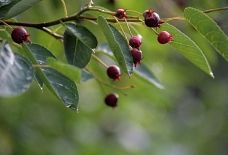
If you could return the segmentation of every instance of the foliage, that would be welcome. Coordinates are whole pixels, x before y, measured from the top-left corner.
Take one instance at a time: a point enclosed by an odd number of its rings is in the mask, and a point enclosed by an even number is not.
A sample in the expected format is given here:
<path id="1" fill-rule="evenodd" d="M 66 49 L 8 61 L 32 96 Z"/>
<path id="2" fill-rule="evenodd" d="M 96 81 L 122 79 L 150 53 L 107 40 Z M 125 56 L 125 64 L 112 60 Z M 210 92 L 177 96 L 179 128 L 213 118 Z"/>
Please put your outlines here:
<path id="1" fill-rule="evenodd" d="M 18 47 L 24 54 L 24 56 L 28 58 L 26 60 L 12 59 L 12 61 L 7 61 L 4 53 L 7 52 L 6 47 L 10 48 L 6 41 L 8 41 L 11 45 L 11 40 L 7 38 L 2 45 L 1 52 L 1 64 L 3 64 L 1 68 L 4 76 L 1 76 L 1 81 L 3 81 L 1 85 L 1 90 L 10 90 L 10 93 L 2 92 L 0 96 L 13 96 L 24 92 L 27 87 L 31 84 L 31 78 L 36 78 L 41 89 L 44 83 L 54 95 L 60 99 L 66 106 L 72 109 L 77 109 L 78 100 L 79 98 L 77 88 L 75 82 L 80 82 L 81 76 L 77 74 L 83 73 L 78 70 L 90 70 L 87 66 L 92 57 L 96 59 L 106 67 L 106 66 L 96 55 L 95 57 L 98 43 L 96 36 L 88 29 L 84 26 L 80 24 L 83 21 L 91 21 L 98 24 L 100 28 L 107 40 L 108 44 L 107 48 L 111 48 L 112 56 L 118 63 L 122 71 L 130 77 L 133 72 L 133 62 L 127 36 L 132 35 L 130 25 L 133 27 L 135 23 L 144 22 L 139 15 L 143 15 L 137 11 L 133 11 L 136 15 L 126 17 L 126 19 L 118 19 L 115 17 L 115 13 L 99 6 L 92 5 L 92 1 L 88 4 L 81 6 L 82 10 L 73 15 L 49 22 L 37 24 L 19 22 L 15 21 L 13 22 L 5 20 L 14 17 L 32 7 L 41 1 L 32 1 L 28 4 L 23 1 L 10 1 L 1 5 L 1 12 L 2 24 L 5 24 L 5 30 L 12 25 L 26 26 L 40 29 L 48 33 L 63 42 L 66 59 L 69 67 L 65 64 L 62 65 L 67 67 L 63 69 L 53 66 L 59 66 L 62 62 L 49 59 L 49 57 L 56 58 L 50 51 L 41 45 L 32 43 L 23 43 L 23 45 Z M 210 17 L 205 14 L 211 10 L 203 12 L 190 7 L 184 10 L 184 17 L 163 19 L 162 21 L 167 22 L 176 19 L 186 19 L 202 35 L 206 38 L 211 45 L 227 60 L 227 51 L 228 41 L 226 35 Z M 173 35 L 173 39 L 169 44 L 177 50 L 194 64 L 205 72 L 213 77 L 213 74 L 206 57 L 201 49 L 185 34 L 173 26 L 165 22 L 158 31 L 167 31 Z M 154 76 L 145 76 L 148 75 L 152 75 L 151 71 L 144 68 L 142 63 L 142 67 L 138 67 L 135 73 L 138 74 L 150 83 L 159 88 L 163 87 L 156 79 Z M 23 61 L 31 61 L 32 63 L 27 62 L 27 65 L 21 65 L 19 70 L 26 72 L 28 67 L 31 68 L 31 73 L 26 75 L 18 73 L 14 66 L 6 67 L 11 63 L 23 63 Z M 58 29 L 52 31 L 48 28 L 56 25 L 63 25 L 66 31 L 62 34 L 58 34 Z M 91 11 L 100 12 L 102 15 L 85 16 L 84 14 Z M 128 32 L 124 31 L 121 25 L 122 23 L 127 25 L 130 35 Z M 68 72 L 76 70 L 76 76 L 72 77 Z M 47 57 L 51 65 L 49 66 L 46 61 Z M 29 81 L 18 80 L 19 79 L 30 79 Z M 151 29 L 157 34 L 157 29 Z M 92 74 L 97 71 L 94 70 L 89 72 Z M 12 78 L 12 75 L 17 75 L 17 78 Z M 12 74 L 11 78 L 7 78 L 9 74 Z M 110 22 L 117 23 L 117 25 L 108 23 Z M 102 16 L 104 14 L 110 17 Z M 35 74 L 32 69 L 35 68 Z M 68 21 L 76 21 L 73 23 Z M 15 57 L 19 57 L 19 55 L 15 55 Z M 101 49 L 106 51 L 108 49 Z M 14 56 L 12 52 L 10 53 Z"/>
<path id="2" fill-rule="evenodd" d="M 0 3 L 1 20 L 0 33 L 1 42 L 0 72 L 1 76 L 0 85 L 0 142 L 0 154 L 8 155 L 13 154 L 116 154 L 154 154 L 158 155 L 175 154 L 227 154 L 227 103 L 228 99 L 226 94 L 228 90 L 227 81 L 226 43 L 227 26 L 227 11 L 222 11 L 227 2 L 223 1 L 188 1 L 184 7 L 179 5 L 179 0 L 167 1 L 152 1 L 146 0 L 141 2 L 134 0 L 130 1 L 110 1 L 104 0 L 94 1 L 98 6 L 93 5 L 89 7 L 81 1 L 64 0 L 39 1 L 20 1 L 23 7 L 19 5 L 19 1 L 8 0 Z M 127 52 L 131 49 L 126 43 L 132 35 L 142 36 L 142 43 L 140 49 L 143 53 L 142 63 L 134 68 Z M 151 8 L 157 12 L 165 23 L 161 24 L 161 28 L 152 29 L 145 26 L 141 15 L 145 9 Z M 11 27 L 18 27 L 23 26 L 30 35 L 31 43 L 15 44 L 10 37 Z M 106 67 L 114 64 L 120 65 L 122 75 L 120 81 L 114 81 L 106 76 Z M 104 97 L 111 92 L 119 93 L 119 106 L 113 110 L 104 104 Z M 173 35 L 173 41 L 165 45 L 157 43 L 157 34 L 162 31 L 167 31 Z M 124 8 L 129 18 L 123 19 L 115 19 L 112 11 L 118 8 Z M 64 1 L 67 9 L 63 10 Z M 15 10 L 16 12 L 13 16 L 9 17 Z M 74 113 L 78 108 L 80 113 Z M 8 92 L 6 88 L 12 88 Z M 72 109 L 64 108 L 64 105 Z M 218 8 L 208 10 L 208 8 Z M 15 63 L 10 63 L 11 59 Z M 187 6 L 193 7 L 183 8 Z"/>

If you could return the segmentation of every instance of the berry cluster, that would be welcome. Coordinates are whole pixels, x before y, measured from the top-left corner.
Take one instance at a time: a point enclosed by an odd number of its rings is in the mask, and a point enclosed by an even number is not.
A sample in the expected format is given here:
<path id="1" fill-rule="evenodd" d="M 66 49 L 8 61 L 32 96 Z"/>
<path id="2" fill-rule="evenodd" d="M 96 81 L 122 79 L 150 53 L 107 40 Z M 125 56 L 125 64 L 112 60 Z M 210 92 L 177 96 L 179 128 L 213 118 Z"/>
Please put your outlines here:
<path id="1" fill-rule="evenodd" d="M 131 48 L 130 52 L 131 52 L 132 57 L 135 68 L 139 63 L 140 65 L 142 58 L 142 52 L 139 47 L 140 47 L 142 43 L 141 39 L 137 36 L 132 36 L 129 40 L 129 45 Z M 149 9 L 150 10 L 146 10 L 143 14 L 145 25 L 152 28 L 160 28 L 160 27 L 163 22 L 157 13 Z M 108 67 L 107 72 L 108 77 L 114 80 L 120 80 L 121 73 L 119 67 L 115 65 L 113 65 Z M 106 96 L 105 101 L 106 105 L 113 107 L 113 108 L 117 106 L 118 97 L 120 97 L 117 94 L 113 93 Z M 172 39 L 173 35 L 170 35 L 167 31 L 163 31 L 158 34 L 158 38 L 157 39 L 159 43 L 164 44 L 168 43 L 168 42 L 172 41 Z M 128 18 L 128 16 L 126 14 L 126 10 L 122 9 L 119 9 L 115 12 L 114 16 L 118 18 L 119 19 Z"/>
<path id="2" fill-rule="evenodd" d="M 112 65 L 108 67 L 106 72 L 107 72 L 108 77 L 112 79 L 113 79 L 113 81 L 117 80 L 121 80 L 120 79 L 121 74 L 120 69 L 119 67 L 115 65 Z M 118 98 L 119 98 L 118 94 L 114 93 L 110 93 L 112 94 L 107 95 L 105 99 L 105 104 L 111 107 L 115 108 L 117 106 Z"/>
<path id="3" fill-rule="evenodd" d="M 141 63 L 142 57 L 142 52 L 139 48 L 142 43 L 140 38 L 138 36 L 135 36 L 131 37 L 129 41 L 129 45 L 132 47 L 131 51 L 132 59 L 133 57 L 133 62 L 135 67 L 139 64 Z"/>

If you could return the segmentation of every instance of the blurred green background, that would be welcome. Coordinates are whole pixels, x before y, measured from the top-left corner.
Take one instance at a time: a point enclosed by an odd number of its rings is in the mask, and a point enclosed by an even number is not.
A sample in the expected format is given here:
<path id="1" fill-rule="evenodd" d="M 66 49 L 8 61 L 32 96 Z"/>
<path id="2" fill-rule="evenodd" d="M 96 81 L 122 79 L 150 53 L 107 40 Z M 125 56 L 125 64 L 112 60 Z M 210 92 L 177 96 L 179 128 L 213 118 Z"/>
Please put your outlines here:
<path id="1" fill-rule="evenodd" d="M 228 155 L 228 63 L 185 21 L 174 21 L 170 22 L 192 38 L 200 47 L 208 58 L 216 79 L 210 77 L 192 64 L 170 46 L 157 44 L 156 37 L 151 30 L 144 26 L 136 26 L 138 33 L 143 37 L 141 49 L 143 53 L 143 62 L 150 68 L 165 87 L 165 89 L 161 90 L 141 80 L 133 75 L 130 79 L 124 74 L 122 80 L 110 83 L 123 86 L 136 84 L 136 88 L 124 90 L 125 96 L 121 91 L 101 86 L 97 81 L 93 79 L 78 85 L 80 97 L 79 107 L 79 113 L 66 108 L 61 102 L 54 97 L 46 87 L 41 91 L 35 81 L 29 90 L 20 96 L 13 98 L 0 98 L 0 155 L 92 155 L 120 155 L 124 154 L 139 155 L 145 154 L 156 155 Z M 202 10 L 226 6 L 228 5 L 228 0 L 203 0 L 199 1 L 195 0 L 190 1 L 184 0 L 162 0 L 158 1 L 146 0 L 133 0 L 129 1 L 117 0 L 94 0 L 95 4 L 100 5 L 114 11 L 118 8 L 135 10 L 141 12 L 150 8 L 154 10 L 163 18 L 182 16 L 184 7 L 190 6 Z M 17 17 L 18 21 L 33 22 L 41 22 L 54 20 L 64 16 L 61 0 L 45 0 L 36 6 Z M 62 44 L 44 33 L 32 28 L 26 28 L 31 35 L 31 40 L 48 48 L 57 56 L 65 60 Z M 207 14 L 217 22 L 228 35 L 228 11 L 221 11 Z M 104 104 L 104 98 L 107 92 L 116 91 L 120 96 L 119 105 L 116 109 L 111 109 Z M 65 0 L 69 15 L 78 12 L 82 4 L 86 3 L 90 0 Z M 105 42 L 98 30 L 84 23 L 99 39 L 99 43 Z M 104 61 L 108 64 L 112 63 L 108 58 L 104 57 Z M 98 62 L 92 61 L 90 66 L 96 66 Z M 101 66 L 100 74 L 105 73 Z"/>

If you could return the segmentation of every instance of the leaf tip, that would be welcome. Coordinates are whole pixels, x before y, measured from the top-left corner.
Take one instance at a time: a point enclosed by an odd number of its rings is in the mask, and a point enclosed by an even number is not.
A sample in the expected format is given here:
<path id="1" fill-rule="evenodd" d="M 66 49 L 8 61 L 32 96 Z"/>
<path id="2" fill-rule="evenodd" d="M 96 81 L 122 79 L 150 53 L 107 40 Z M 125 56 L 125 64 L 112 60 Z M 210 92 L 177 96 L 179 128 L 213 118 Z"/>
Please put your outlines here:
<path id="1" fill-rule="evenodd" d="M 210 71 L 210 76 L 213 78 L 215 78 L 213 73 L 211 72 Z"/>

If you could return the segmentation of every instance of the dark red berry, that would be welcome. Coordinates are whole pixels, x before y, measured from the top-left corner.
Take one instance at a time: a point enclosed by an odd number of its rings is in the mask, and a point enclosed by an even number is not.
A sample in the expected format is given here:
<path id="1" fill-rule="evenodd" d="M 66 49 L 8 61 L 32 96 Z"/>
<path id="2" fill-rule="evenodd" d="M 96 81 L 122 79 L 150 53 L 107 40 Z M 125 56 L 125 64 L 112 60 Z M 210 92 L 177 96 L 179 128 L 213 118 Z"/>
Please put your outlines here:
<path id="1" fill-rule="evenodd" d="M 114 108 L 117 107 L 118 103 L 118 101 L 119 95 L 115 93 L 110 93 L 112 94 L 107 95 L 105 99 L 105 104 L 109 106 Z"/>
<path id="2" fill-rule="evenodd" d="M 124 18 L 128 18 L 126 14 L 126 10 L 120 9 L 118 9 L 114 15 L 116 17 L 120 19 Z"/>
<path id="3" fill-rule="evenodd" d="M 168 42 L 172 41 L 172 39 L 173 35 L 169 34 L 167 31 L 164 31 L 160 32 L 157 39 L 159 43 L 164 44 L 168 43 Z"/>
<path id="4" fill-rule="evenodd" d="M 24 28 L 20 27 L 13 29 L 12 34 L 11 32 L 11 37 L 13 41 L 19 44 L 25 42 L 30 42 L 29 38 L 28 37 L 30 36 Z"/>
<path id="5" fill-rule="evenodd" d="M 120 73 L 120 68 L 118 66 L 114 65 L 113 65 L 109 67 L 108 67 L 107 71 L 107 75 L 112 79 L 115 81 L 116 79 L 119 80 L 120 80 L 121 72 Z"/>
<path id="6" fill-rule="evenodd" d="M 142 58 L 142 54 L 141 50 L 137 49 L 138 48 L 133 48 L 131 51 L 132 56 L 133 58 L 133 62 L 135 67 L 139 64 L 141 63 Z"/>
<path id="7" fill-rule="evenodd" d="M 159 15 L 155 12 L 150 10 L 147 10 L 143 13 L 144 19 L 145 24 L 149 27 L 155 27 L 153 28 L 157 27 L 160 27 L 160 24 L 164 23 L 160 20 L 160 19 Z"/>
<path id="8" fill-rule="evenodd" d="M 132 37 L 131 37 L 129 41 L 129 45 L 133 48 L 139 48 L 142 43 L 140 38 L 138 36 L 134 36 Z"/>

